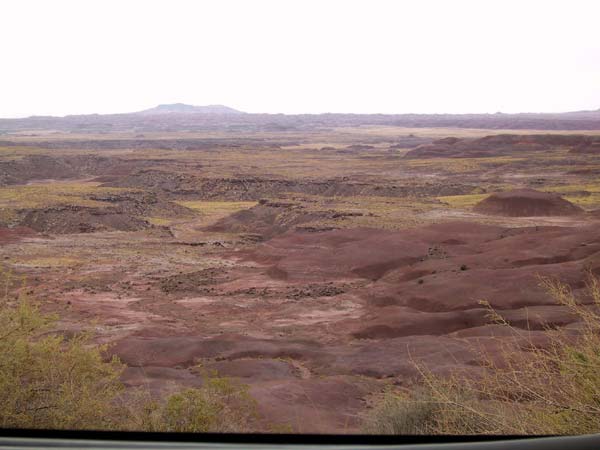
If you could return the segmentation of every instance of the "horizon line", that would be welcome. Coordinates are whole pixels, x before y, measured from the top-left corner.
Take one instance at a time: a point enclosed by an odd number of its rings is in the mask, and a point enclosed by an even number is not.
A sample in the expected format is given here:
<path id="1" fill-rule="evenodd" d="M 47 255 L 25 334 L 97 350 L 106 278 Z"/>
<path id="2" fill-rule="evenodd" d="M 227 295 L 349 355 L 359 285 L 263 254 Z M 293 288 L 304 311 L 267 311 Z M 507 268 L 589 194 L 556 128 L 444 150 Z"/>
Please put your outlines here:
<path id="1" fill-rule="evenodd" d="M 196 107 L 200 108 L 209 107 L 224 107 L 237 111 L 229 113 L 194 112 L 192 111 L 184 112 L 173 112 L 157 113 L 154 115 L 162 115 L 181 114 L 179 115 L 197 114 L 233 116 L 238 115 L 270 115 L 297 116 L 310 115 L 314 116 L 323 115 L 364 115 L 375 116 L 379 115 L 386 116 L 415 115 L 427 116 L 446 115 L 524 115 L 531 114 L 548 115 L 578 113 L 589 113 L 600 112 L 600 108 L 594 109 L 587 109 L 559 111 L 534 111 L 506 112 L 502 111 L 488 112 L 381 112 L 336 112 L 332 111 L 322 112 L 296 112 L 292 113 L 276 112 L 249 112 L 236 109 L 223 104 L 218 104 L 196 105 L 178 102 L 160 104 L 152 107 L 134 111 L 100 113 L 96 112 L 86 113 L 73 113 L 61 115 L 47 114 L 34 114 L 26 116 L 0 117 L 0 120 L 18 120 L 42 118 L 52 118 L 57 119 L 82 116 L 100 116 L 123 115 L 130 115 L 141 114 L 150 110 L 156 109 L 160 106 L 182 105 L 188 107 Z"/>

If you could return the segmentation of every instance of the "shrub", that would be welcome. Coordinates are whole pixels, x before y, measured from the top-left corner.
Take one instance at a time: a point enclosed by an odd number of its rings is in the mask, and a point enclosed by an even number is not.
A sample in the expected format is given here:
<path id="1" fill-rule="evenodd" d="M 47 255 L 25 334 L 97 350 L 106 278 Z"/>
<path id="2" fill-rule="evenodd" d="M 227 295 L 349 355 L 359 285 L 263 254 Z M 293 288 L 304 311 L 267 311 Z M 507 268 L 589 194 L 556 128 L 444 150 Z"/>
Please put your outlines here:
<path id="1" fill-rule="evenodd" d="M 439 410 L 439 405 L 427 390 L 420 390 L 411 394 L 396 392 L 389 390 L 381 397 L 371 412 L 365 424 L 365 432 L 373 434 L 397 434 L 401 435 L 428 434 L 435 431 L 435 417 Z"/>
<path id="2" fill-rule="evenodd" d="M 194 432 L 229 432 L 249 430 L 256 416 L 255 402 L 248 393 L 247 387 L 226 378 L 220 378 L 213 374 L 206 376 L 202 388 L 181 390 L 163 399 L 153 399 L 146 391 L 126 392 L 120 380 L 124 365 L 115 357 L 108 361 L 103 358 L 107 346 L 92 345 L 90 334 L 81 334 L 70 339 L 49 332 L 55 317 L 42 314 L 36 304 L 22 294 L 11 300 L 9 294 L 12 277 L 4 272 L 4 291 L 0 299 L 0 427 L 59 429 L 91 429 Z"/>
<path id="3" fill-rule="evenodd" d="M 214 374 L 210 374 L 205 377 L 205 384 L 200 388 L 188 388 L 170 395 L 162 401 L 152 400 L 147 392 L 137 392 L 128 403 L 128 408 L 130 419 L 128 429 L 137 430 L 169 432 L 248 432 L 252 430 L 257 417 L 255 400 L 248 394 L 248 387 L 228 378 L 218 377 Z"/>
<path id="4" fill-rule="evenodd" d="M 583 434 L 600 432 L 600 308 L 600 284 L 597 278 L 590 275 L 588 285 L 588 304 L 576 298 L 568 287 L 555 280 L 541 279 L 542 284 L 559 304 L 566 306 L 579 320 L 577 328 L 546 330 L 547 341 L 543 346 L 532 342 L 527 331 L 514 328 L 495 311 L 489 309 L 496 322 L 512 329 L 515 340 L 506 344 L 499 360 L 482 351 L 481 356 L 485 363 L 483 374 L 476 377 L 457 372 L 447 377 L 436 376 L 421 366 L 422 386 L 409 393 L 387 392 L 366 417 L 366 431 L 379 433 L 456 434 Z M 515 351 L 517 345 L 528 348 L 526 352 Z"/>
<path id="5" fill-rule="evenodd" d="M 123 390 L 119 379 L 123 366 L 116 358 L 104 363 L 102 357 L 103 347 L 90 346 L 89 335 L 82 334 L 68 341 L 57 335 L 42 335 L 52 322 L 52 317 L 41 314 L 37 306 L 22 293 L 12 304 L 7 291 L 11 276 L 5 275 L 5 294 L 0 301 L 0 382 L 0 425 L 4 427 L 19 427 L 63 429 L 68 428 L 109 428 L 114 427 L 112 403 Z"/>

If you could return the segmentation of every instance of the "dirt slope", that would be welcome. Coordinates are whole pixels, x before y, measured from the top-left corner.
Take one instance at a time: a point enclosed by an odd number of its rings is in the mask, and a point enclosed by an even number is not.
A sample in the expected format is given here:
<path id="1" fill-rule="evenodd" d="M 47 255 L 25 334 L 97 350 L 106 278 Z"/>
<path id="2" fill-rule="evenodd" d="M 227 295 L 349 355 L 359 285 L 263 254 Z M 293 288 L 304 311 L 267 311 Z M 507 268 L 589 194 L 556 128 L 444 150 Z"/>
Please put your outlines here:
<path id="1" fill-rule="evenodd" d="M 583 210 L 579 207 L 557 195 L 558 194 L 537 191 L 532 189 L 520 189 L 497 193 L 491 195 L 480 202 L 474 207 L 474 211 L 481 214 L 517 217 L 556 216 L 569 216 L 582 214 Z"/>
<path id="2" fill-rule="evenodd" d="M 116 209 L 106 208 L 92 208 L 69 206 L 59 206 L 42 209 L 38 209 L 27 212 L 21 222 L 21 226 L 25 226 L 39 232 L 59 234 L 82 233 L 87 233 L 99 231 L 134 231 L 149 228 L 153 225 L 142 219 L 137 218 Z"/>
<path id="3" fill-rule="evenodd" d="M 429 144 L 421 145 L 406 153 L 405 157 L 413 159 L 436 158 L 470 158 L 487 157 L 501 155 L 518 155 L 527 152 L 540 152 L 555 148 L 575 149 L 585 149 L 594 147 L 600 140 L 596 137 L 580 135 L 513 135 L 503 134 L 501 135 L 492 135 L 481 138 L 471 139 L 445 138 Z"/>

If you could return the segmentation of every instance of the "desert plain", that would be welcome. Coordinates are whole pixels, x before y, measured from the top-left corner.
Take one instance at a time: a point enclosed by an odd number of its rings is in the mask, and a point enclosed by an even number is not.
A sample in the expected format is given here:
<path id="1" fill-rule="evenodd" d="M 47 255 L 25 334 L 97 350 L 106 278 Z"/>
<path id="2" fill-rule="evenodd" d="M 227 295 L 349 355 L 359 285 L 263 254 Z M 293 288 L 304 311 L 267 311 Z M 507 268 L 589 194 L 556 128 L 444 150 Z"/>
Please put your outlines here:
<path id="1" fill-rule="evenodd" d="M 353 120 L 260 118 L 260 126 L 249 126 L 253 118 L 200 115 L 202 126 L 194 126 L 194 114 L 164 116 L 147 114 L 138 122 L 110 127 L 105 119 L 87 118 L 79 128 L 74 117 L 61 129 L 41 118 L 17 126 L 5 121 L 0 139 L 0 262 L 2 269 L 24 278 L 29 295 L 40 303 L 42 310 L 58 315 L 56 330 L 68 337 L 85 330 L 128 365 L 122 378 L 127 388 L 145 387 L 158 397 L 185 386 L 201 386 L 204 369 L 242 381 L 258 404 L 263 432 L 275 424 L 302 433 L 357 433 L 372 398 L 390 385 L 411 387 L 423 366 L 440 375 L 459 369 L 476 373 L 483 366 L 477 348 L 499 352 L 507 329 L 490 320 L 489 305 L 514 327 L 526 331 L 528 339 L 514 345 L 514 352 L 526 352 L 531 341 L 543 340 L 548 327 L 578 328 L 577 319 L 552 299 L 540 284 L 540 277 L 556 278 L 584 296 L 587 275 L 600 275 L 600 131 L 552 124 L 552 117 L 542 127 L 533 118 L 512 129 L 510 120 L 486 128 L 488 122 L 393 123 Z"/>

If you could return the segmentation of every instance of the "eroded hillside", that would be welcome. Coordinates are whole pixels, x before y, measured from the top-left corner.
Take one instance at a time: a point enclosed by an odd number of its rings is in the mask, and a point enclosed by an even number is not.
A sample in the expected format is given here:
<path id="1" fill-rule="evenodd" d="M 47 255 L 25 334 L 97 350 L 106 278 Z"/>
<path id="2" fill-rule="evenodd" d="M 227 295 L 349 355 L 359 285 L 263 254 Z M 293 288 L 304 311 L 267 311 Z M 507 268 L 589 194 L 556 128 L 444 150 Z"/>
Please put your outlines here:
<path id="1" fill-rule="evenodd" d="M 458 368 L 474 373 L 481 369 L 476 348 L 497 352 L 505 340 L 505 329 L 490 321 L 484 299 L 517 329 L 527 330 L 529 340 L 544 345 L 546 327 L 578 328 L 578 321 L 539 286 L 539 276 L 558 278 L 583 296 L 586 272 L 600 275 L 600 155 L 595 134 L 497 133 L 493 131 L 362 126 L 354 128 L 258 131 L 135 134 L 6 136 L 0 146 L 0 256 L 3 268 L 27 277 L 27 288 L 46 310 L 59 314 L 59 332 L 93 331 L 97 342 L 111 343 L 110 351 L 128 364 L 123 381 L 129 386 L 148 386 L 156 395 L 203 383 L 197 365 L 247 382 L 266 422 L 290 427 L 299 432 L 358 432 L 369 398 L 390 383 L 409 387 L 419 375 L 415 363 L 442 375 Z M 524 341 L 513 352 L 528 352 Z"/>

